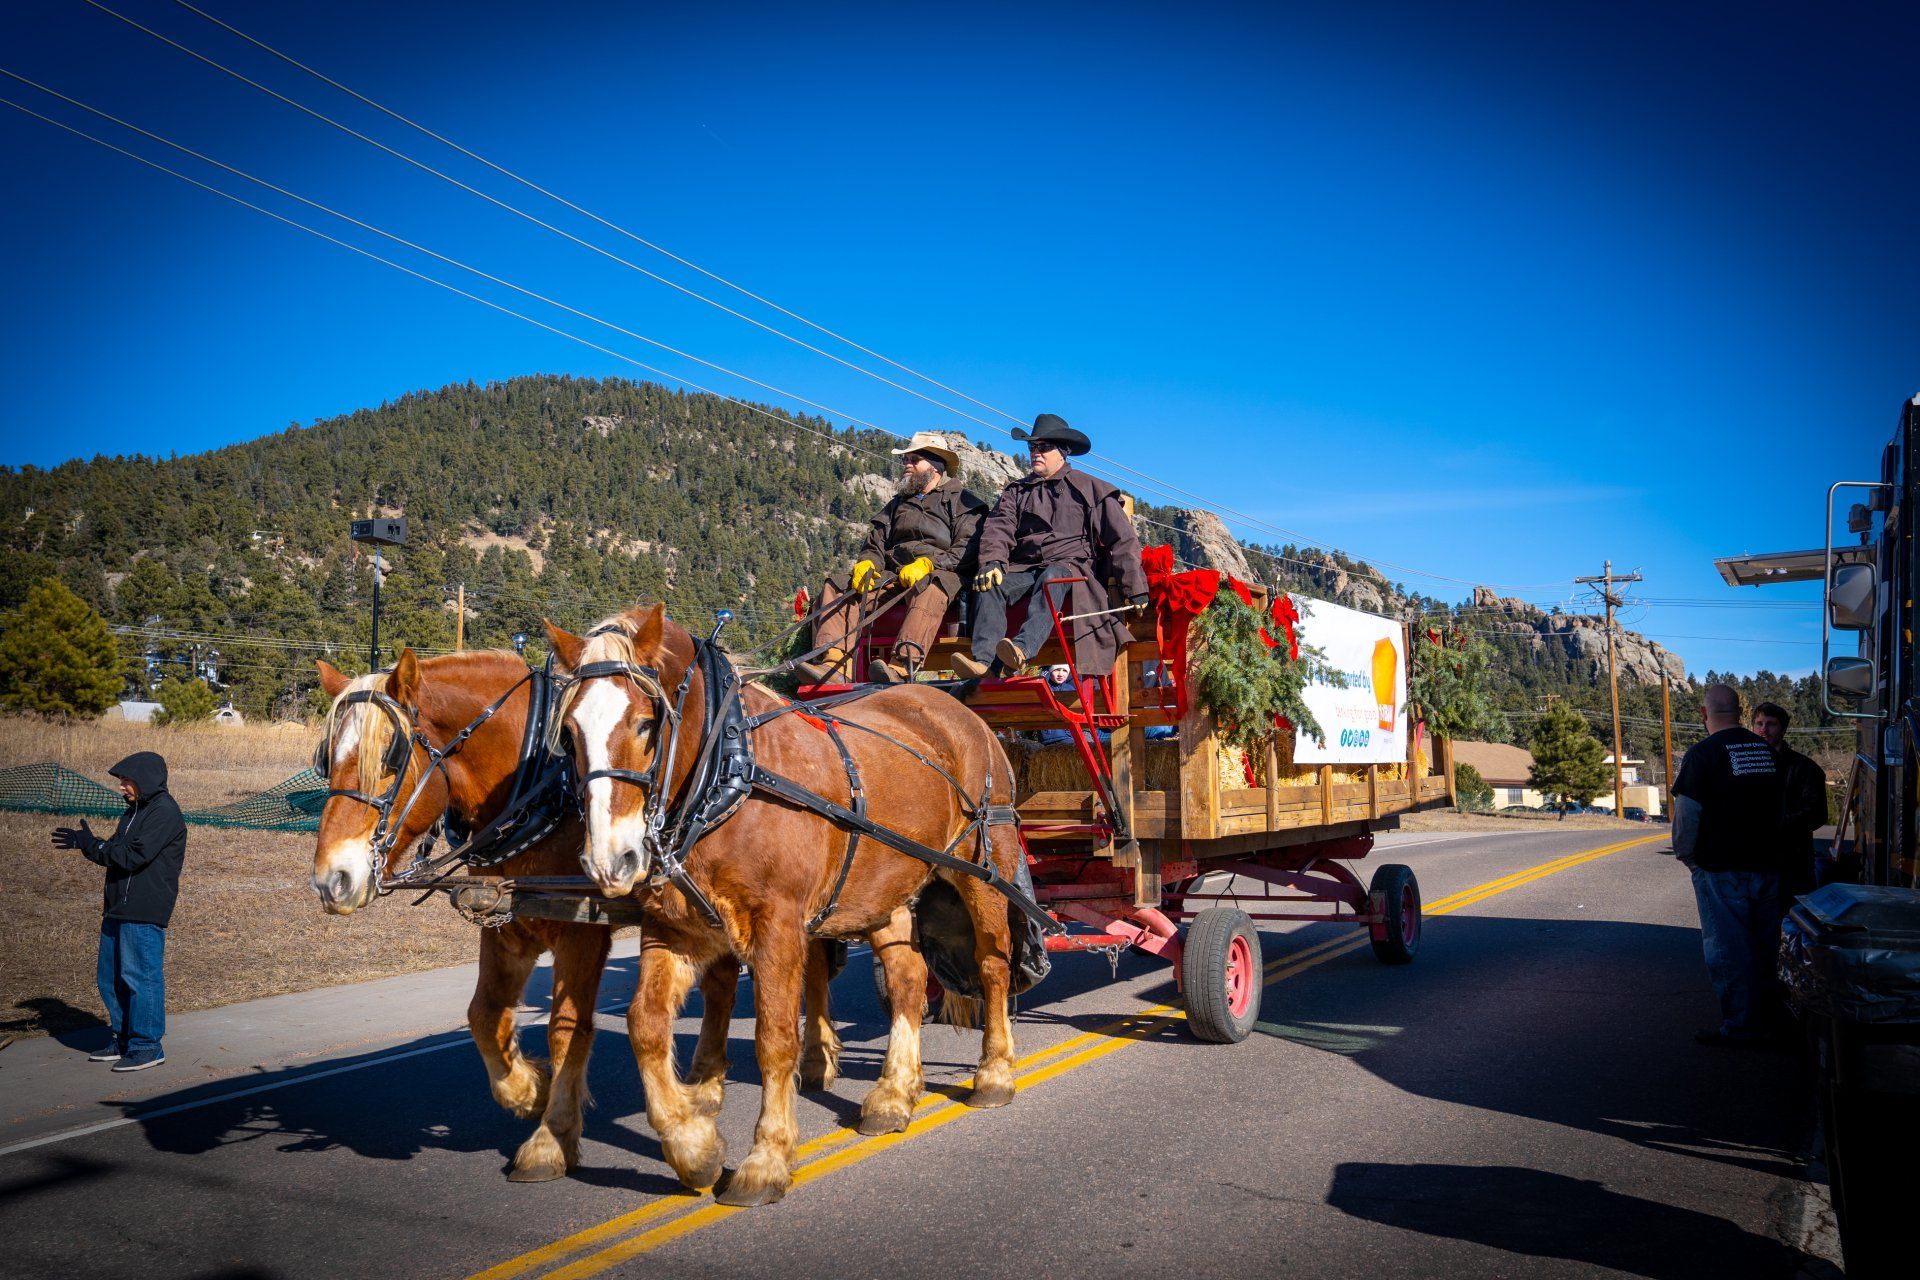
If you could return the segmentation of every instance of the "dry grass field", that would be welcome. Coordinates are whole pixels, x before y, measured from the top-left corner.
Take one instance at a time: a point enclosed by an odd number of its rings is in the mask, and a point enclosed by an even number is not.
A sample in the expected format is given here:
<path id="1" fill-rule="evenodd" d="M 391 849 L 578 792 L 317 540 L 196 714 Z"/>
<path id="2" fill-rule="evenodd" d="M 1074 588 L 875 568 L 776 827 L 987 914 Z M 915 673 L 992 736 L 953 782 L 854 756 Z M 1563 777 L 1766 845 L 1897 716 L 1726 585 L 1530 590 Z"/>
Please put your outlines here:
<path id="1" fill-rule="evenodd" d="M 314 843 L 311 835 L 190 826 L 180 902 L 168 934 L 168 1006 L 174 1012 L 465 962 L 477 955 L 476 931 L 438 898 L 415 909 L 397 895 L 347 918 L 323 915 L 308 884 Z M 68 822 L 53 815 L 0 812 L 0 1033 L 42 1033 L 103 1025 L 93 977 L 103 872 L 78 854 L 51 849 L 49 831 Z M 0 718 L 0 767 L 50 759 L 107 784 L 107 767 L 136 750 L 156 750 L 170 762 L 170 788 L 184 809 L 225 803 L 278 782 L 306 763 L 318 730 L 292 727 L 164 728 L 119 723 L 55 724 L 35 720 Z"/>
<path id="2" fill-rule="evenodd" d="M 1463 813 L 1450 809 L 1437 809 L 1403 816 L 1400 829 L 1410 831 L 1511 831 L 1528 829 L 1528 824 L 1547 824 L 1565 828 L 1610 830 L 1620 832 L 1623 839 L 1638 835 L 1660 835 L 1670 833 L 1670 828 L 1663 824 L 1628 821 L 1597 814 L 1581 814 L 1559 818 L 1552 814 L 1526 813 L 1508 814 L 1486 813 Z"/>

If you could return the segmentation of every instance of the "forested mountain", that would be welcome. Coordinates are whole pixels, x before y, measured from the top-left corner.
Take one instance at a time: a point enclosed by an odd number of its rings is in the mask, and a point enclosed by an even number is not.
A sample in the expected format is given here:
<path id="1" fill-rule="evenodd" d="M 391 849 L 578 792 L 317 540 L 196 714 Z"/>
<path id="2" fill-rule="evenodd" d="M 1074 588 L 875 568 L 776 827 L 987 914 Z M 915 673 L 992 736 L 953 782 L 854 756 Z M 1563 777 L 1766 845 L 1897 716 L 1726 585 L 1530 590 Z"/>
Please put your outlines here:
<path id="1" fill-rule="evenodd" d="M 203 454 L 171 458 L 98 458 L 45 470 L 0 468 L 0 609 L 19 603 L 34 580 L 57 575 L 121 629 L 132 683 L 208 665 L 243 712 L 296 715 L 312 708 L 316 647 L 349 670 L 366 669 L 371 557 L 346 538 L 349 520 L 370 514 L 405 514 L 410 544 L 387 553 L 380 640 L 389 660 L 403 643 L 435 651 L 454 646 L 456 588 L 466 584 L 468 646 L 504 645 L 522 631 L 538 653 L 542 615 L 576 627 L 636 599 L 665 599 L 678 618 L 704 627 L 720 607 L 735 609 L 745 639 L 769 636 L 790 618 L 793 591 L 849 557 L 894 473 L 887 436 L 634 382 L 534 375 L 487 386 L 456 385 Z M 1604 666 L 1595 684 L 1591 630 L 1501 614 L 1479 599 L 1454 605 L 1406 593 L 1346 556 L 1290 547 L 1239 547 L 1208 517 L 1144 506 L 1143 542 L 1179 537 L 1186 554 L 1276 585 L 1362 607 L 1470 628 L 1495 647 L 1500 707 L 1524 718 L 1551 692 L 1585 708 L 1604 706 Z M 1624 681 L 1622 710 L 1659 720 L 1659 686 Z M 974 478 L 988 496 L 1015 467 L 997 458 Z M 1635 733 L 1631 753 L 1644 755 L 1652 740 Z M 1640 653 L 1660 652 L 1628 633 Z"/>

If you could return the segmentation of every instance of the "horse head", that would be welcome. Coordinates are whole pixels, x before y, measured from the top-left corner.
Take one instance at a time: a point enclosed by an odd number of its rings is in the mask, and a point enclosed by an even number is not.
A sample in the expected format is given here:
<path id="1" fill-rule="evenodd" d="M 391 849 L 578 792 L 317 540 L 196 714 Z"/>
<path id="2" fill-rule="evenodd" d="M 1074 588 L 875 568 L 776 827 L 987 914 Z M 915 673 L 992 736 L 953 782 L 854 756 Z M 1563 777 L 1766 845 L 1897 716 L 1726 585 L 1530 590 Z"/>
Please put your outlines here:
<path id="1" fill-rule="evenodd" d="M 587 841 L 581 859 L 584 869 L 607 896 L 625 895 L 651 870 L 652 847 L 647 839 L 649 816 L 678 779 L 669 775 L 687 767 L 691 753 L 683 749 L 667 768 L 677 730 L 676 692 L 694 659 L 692 640 L 683 629 L 667 621 L 663 604 L 633 609 L 600 622 L 583 638 L 546 624 L 557 672 L 569 682 L 553 724 L 557 749 L 570 750 L 583 788 Z"/>
<path id="2" fill-rule="evenodd" d="M 328 796 L 320 821 L 312 884 L 326 912 L 344 915 L 373 902 L 381 879 L 392 876 L 403 855 L 413 848 L 445 811 L 449 789 L 443 771 L 432 767 L 421 730 L 421 664 L 408 647 L 392 670 L 351 679 L 323 660 L 316 663 L 324 690 L 334 699 L 327 715 L 325 735 L 315 754 L 314 767 L 328 779 Z"/>

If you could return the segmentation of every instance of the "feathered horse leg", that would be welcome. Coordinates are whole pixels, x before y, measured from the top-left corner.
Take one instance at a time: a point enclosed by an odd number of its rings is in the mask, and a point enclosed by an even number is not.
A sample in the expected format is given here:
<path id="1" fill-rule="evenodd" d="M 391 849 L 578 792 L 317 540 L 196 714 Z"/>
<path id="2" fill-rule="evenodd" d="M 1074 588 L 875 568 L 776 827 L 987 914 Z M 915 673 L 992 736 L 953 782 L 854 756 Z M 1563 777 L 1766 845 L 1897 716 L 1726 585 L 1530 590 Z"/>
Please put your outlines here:
<path id="1" fill-rule="evenodd" d="M 695 979 L 695 963 L 656 934 L 643 935 L 638 986 L 628 1013 L 629 1038 L 640 1069 L 649 1121 L 660 1139 L 665 1159 L 685 1185 L 701 1191 L 713 1186 L 722 1171 L 726 1147 L 712 1118 L 699 1113 L 692 1094 L 681 1081 L 674 1060 L 673 1023 Z"/>
<path id="2" fill-rule="evenodd" d="M 927 972 L 925 961 L 913 944 L 913 925 L 911 912 L 904 905 L 895 910 L 888 924 L 871 935 L 875 963 L 883 965 L 891 1021 L 888 1048 L 879 1080 L 862 1102 L 858 1132 L 871 1135 L 905 1130 L 924 1084 L 920 1037 L 926 1002 Z"/>

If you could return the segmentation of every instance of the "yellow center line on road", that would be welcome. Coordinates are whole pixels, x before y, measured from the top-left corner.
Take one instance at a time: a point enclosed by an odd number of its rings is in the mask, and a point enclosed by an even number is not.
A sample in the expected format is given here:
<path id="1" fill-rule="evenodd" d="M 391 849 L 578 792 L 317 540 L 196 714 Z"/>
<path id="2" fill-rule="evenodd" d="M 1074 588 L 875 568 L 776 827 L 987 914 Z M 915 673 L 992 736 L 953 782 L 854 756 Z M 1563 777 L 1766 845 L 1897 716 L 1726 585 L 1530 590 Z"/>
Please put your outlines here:
<path id="1" fill-rule="evenodd" d="M 613 1240 L 600 1249 L 547 1274 L 544 1280 L 583 1280 L 745 1210 L 715 1203 L 700 1193 L 666 1197 L 475 1274 L 470 1280 L 510 1280 Z M 926 1093 L 913 1107 L 916 1114 L 907 1131 L 863 1138 L 852 1128 L 837 1129 L 796 1147 L 794 1189 L 940 1128 L 972 1111 L 958 1099 L 972 1086 L 970 1079 Z M 1163 1002 L 1019 1059 L 1015 1064 L 1015 1086 L 1019 1093 L 1150 1037 L 1185 1018 L 1184 1009 Z M 1423 918 L 1447 914 L 1578 865 L 1664 838 L 1654 834 L 1570 855 L 1450 895 L 1422 908 Z M 1277 958 L 1266 967 L 1262 985 L 1272 985 L 1369 944 L 1368 932 L 1340 936 Z"/>

